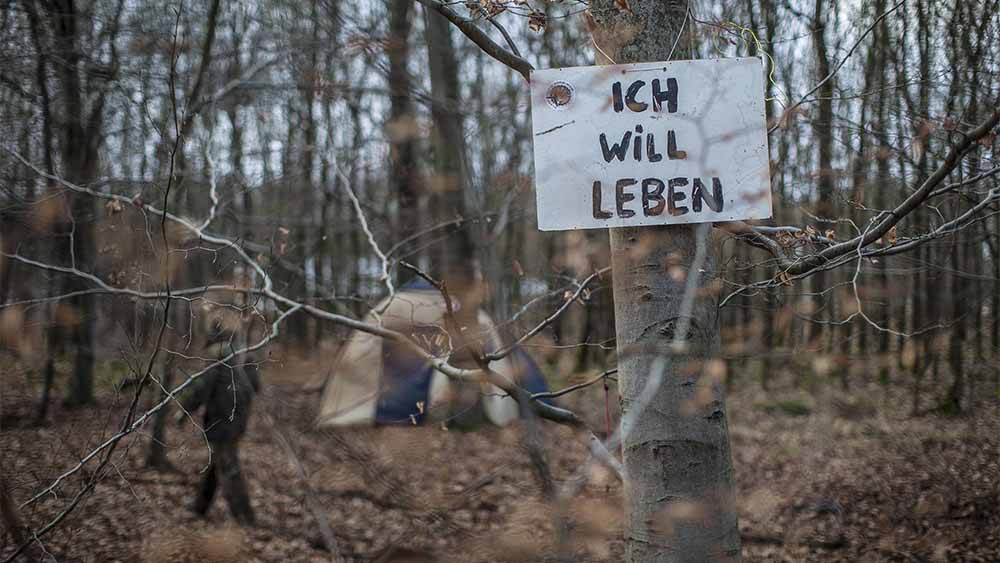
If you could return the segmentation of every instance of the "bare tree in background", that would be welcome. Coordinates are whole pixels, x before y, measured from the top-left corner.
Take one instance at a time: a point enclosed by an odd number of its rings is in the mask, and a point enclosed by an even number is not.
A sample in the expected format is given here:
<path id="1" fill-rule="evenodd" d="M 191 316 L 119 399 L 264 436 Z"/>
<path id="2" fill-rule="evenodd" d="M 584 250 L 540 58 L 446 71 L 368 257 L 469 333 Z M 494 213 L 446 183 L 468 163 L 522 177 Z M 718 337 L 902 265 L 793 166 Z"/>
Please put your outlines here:
<path id="1" fill-rule="evenodd" d="M 541 486 L 516 492 L 552 509 L 552 554 L 572 560 L 569 536 L 588 528 L 573 506 L 601 471 L 622 477 L 624 558 L 632 562 L 740 559 L 738 502 L 724 393 L 794 388 L 815 399 L 851 393 L 886 407 L 904 403 L 913 417 L 967 415 L 970 428 L 996 397 L 1000 334 L 1000 168 L 998 164 L 998 2 L 878 1 L 855 6 L 822 1 L 740 3 L 645 0 L 580 2 L 395 0 L 177 4 L 166 7 L 107 0 L 85 2 L 24 0 L 0 6 L 0 340 L 5 368 L 1 443 L 23 454 L 3 459 L 2 514 L 18 534 L 0 550 L 5 561 L 73 543 L 59 536 L 98 512 L 111 484 L 189 478 L 197 469 L 166 422 L 171 411 L 206 438 L 182 407 L 186 395 L 249 354 L 261 358 L 262 385 L 243 455 L 274 442 L 295 479 L 272 483 L 249 472 L 250 491 L 286 487 L 304 499 L 298 515 L 335 559 L 390 559 L 412 529 L 362 539 L 348 534 L 352 501 L 319 492 L 335 461 L 359 469 L 366 489 L 354 495 L 386 512 L 415 511 L 453 552 L 471 539 L 455 531 L 451 507 L 421 508 L 410 493 L 377 497 L 378 488 L 405 490 L 359 434 L 317 434 L 301 421 L 315 395 L 267 396 L 289 379 L 321 379 L 334 370 L 336 349 L 356 329 L 408 350 L 477 398 L 485 381 L 520 401 L 527 420 L 517 427 L 519 460 Z M 535 230 L 527 83 L 535 67 L 759 55 L 766 76 L 775 217 L 768 222 L 612 230 L 609 236 Z M 430 283 L 450 302 L 445 353 L 378 321 L 378 304 L 412 279 Z M 489 368 L 518 343 L 546 365 L 554 391 L 534 396 Z M 248 325 L 246 338 L 224 354 L 203 355 L 205 306 L 225 308 Z M 79 429 L 50 439 L 69 453 L 24 447 L 32 422 Z M 506 343 L 500 350 L 475 347 L 480 306 L 497 318 Z M 502 469 L 454 487 L 457 506 L 502 480 Z M 132 449 L 153 469 L 183 464 L 181 476 L 148 477 L 128 461 Z M 50 398 L 60 393 L 83 411 L 76 426 Z M 254 496 L 267 523 L 293 517 L 271 515 L 275 497 Z M 794 544 L 795 538 L 766 538 L 768 545 Z M 760 409 L 795 408 L 764 400 Z M 550 554 L 537 545 L 524 559 Z M 617 377 L 618 405 L 608 382 Z"/>

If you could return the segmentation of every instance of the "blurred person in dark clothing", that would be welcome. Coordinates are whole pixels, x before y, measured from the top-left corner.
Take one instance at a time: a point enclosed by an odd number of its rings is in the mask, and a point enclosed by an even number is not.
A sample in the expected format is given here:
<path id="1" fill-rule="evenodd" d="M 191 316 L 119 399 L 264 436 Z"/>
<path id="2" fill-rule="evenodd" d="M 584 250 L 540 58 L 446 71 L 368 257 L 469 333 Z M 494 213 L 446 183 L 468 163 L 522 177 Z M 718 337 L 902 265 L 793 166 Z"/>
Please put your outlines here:
<path id="1" fill-rule="evenodd" d="M 239 441 L 247 429 L 252 401 L 261 385 L 257 365 L 249 362 L 246 355 L 238 355 L 226 362 L 216 366 L 193 382 L 190 391 L 180 402 L 184 410 L 177 419 L 180 423 L 200 408 L 204 407 L 203 430 L 210 446 L 210 465 L 204 472 L 193 507 L 195 513 L 203 517 L 210 508 L 219 483 L 233 516 L 241 526 L 254 526 L 255 520 L 246 485 L 240 470 L 238 451 Z M 206 349 L 210 358 L 221 359 L 238 350 L 236 333 L 215 322 L 210 333 Z"/>

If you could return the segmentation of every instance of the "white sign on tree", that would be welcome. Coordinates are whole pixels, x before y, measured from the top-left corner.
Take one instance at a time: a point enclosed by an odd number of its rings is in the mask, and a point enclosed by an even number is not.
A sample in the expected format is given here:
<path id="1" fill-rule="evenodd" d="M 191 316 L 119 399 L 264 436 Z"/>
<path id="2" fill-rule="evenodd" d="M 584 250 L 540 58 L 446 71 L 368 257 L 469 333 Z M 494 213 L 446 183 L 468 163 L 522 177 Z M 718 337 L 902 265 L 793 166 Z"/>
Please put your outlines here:
<path id="1" fill-rule="evenodd" d="M 757 57 L 565 68 L 535 71 L 530 76 L 538 223 L 541 231 L 763 219 L 772 216 L 762 66 Z"/>

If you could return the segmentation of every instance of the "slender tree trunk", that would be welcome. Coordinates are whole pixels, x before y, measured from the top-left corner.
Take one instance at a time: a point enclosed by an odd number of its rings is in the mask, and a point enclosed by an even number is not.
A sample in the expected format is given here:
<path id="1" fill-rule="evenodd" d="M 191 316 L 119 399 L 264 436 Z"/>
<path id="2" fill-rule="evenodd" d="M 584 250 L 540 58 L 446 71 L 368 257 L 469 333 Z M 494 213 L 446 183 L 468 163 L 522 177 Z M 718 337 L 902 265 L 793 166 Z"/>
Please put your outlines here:
<path id="1" fill-rule="evenodd" d="M 852 199 L 860 204 L 866 204 L 870 197 L 868 187 L 871 180 L 869 174 L 869 155 L 876 153 L 871 148 L 869 139 L 870 130 L 882 127 L 883 122 L 873 120 L 869 109 L 874 100 L 864 97 L 859 100 L 862 132 L 858 137 L 858 150 L 853 162 Z M 881 79 L 885 74 L 884 65 L 879 73 L 874 71 L 884 60 L 879 55 L 879 51 L 874 45 L 869 51 L 865 64 L 864 84 L 866 91 L 882 83 Z M 863 358 L 862 365 L 865 380 L 868 380 L 870 362 L 866 360 L 868 324 L 859 320 L 857 323 L 858 347 L 859 356 Z M 884 96 L 879 95 L 873 102 L 879 104 L 878 116 L 882 118 L 884 103 Z M 873 11 L 876 16 L 882 13 L 884 0 L 876 0 Z M 857 305 L 863 309 L 869 306 L 863 302 Z"/>
<path id="2" fill-rule="evenodd" d="M 408 66 L 410 53 L 409 40 L 412 24 L 411 9 L 414 3 L 410 0 L 391 0 L 388 7 L 390 35 L 386 49 L 389 62 L 388 83 L 390 115 L 386 125 L 386 135 L 390 142 L 389 154 L 391 187 L 397 200 L 396 233 L 401 238 L 421 229 L 419 212 L 421 192 L 417 179 L 417 124 L 412 105 L 410 75 Z"/>
<path id="3" fill-rule="evenodd" d="M 878 268 L 877 285 L 881 290 L 883 295 L 879 313 L 876 318 L 884 330 L 879 331 L 878 338 L 878 380 L 880 384 L 887 385 L 889 381 L 889 363 L 890 333 L 886 331 L 889 327 L 893 308 L 891 304 L 896 301 L 896 296 L 890 295 L 893 290 L 889 283 L 887 266 L 889 257 L 884 257 L 879 261 Z M 877 179 L 876 186 L 888 188 L 893 185 L 889 163 L 888 154 L 891 149 L 885 131 L 889 125 L 885 115 L 885 100 L 881 99 L 879 103 L 877 124 L 879 128 L 878 132 L 880 156 L 877 166 Z M 887 194 L 888 189 L 877 189 L 875 200 L 875 204 L 880 208 L 888 207 L 890 199 Z"/>
<path id="4" fill-rule="evenodd" d="M 28 540 L 30 531 L 24 524 L 19 512 L 17 503 L 13 497 L 9 481 L 0 468 L 0 526 L 0 540 L 4 539 L 4 534 L 9 534 L 15 545 L 20 546 Z M 37 561 L 36 547 L 32 547 L 21 553 L 22 561 L 32 562 Z"/>
<path id="5" fill-rule="evenodd" d="M 49 7 L 49 18 L 60 63 L 57 74 L 62 91 L 62 113 L 58 122 L 62 135 L 60 145 L 64 178 L 79 185 L 87 185 L 97 177 L 98 149 L 100 142 L 100 120 L 87 115 L 85 86 L 80 77 L 81 55 L 79 43 L 78 15 L 72 2 L 57 2 Z M 94 401 L 93 384 L 93 333 L 96 310 L 93 295 L 83 294 L 70 300 L 80 320 L 73 328 L 71 340 L 77 349 L 71 386 L 64 402 L 70 406 L 89 404 Z M 87 271 L 92 268 L 96 253 L 93 234 L 94 202 L 89 195 L 77 194 L 70 201 L 72 223 L 65 228 L 73 233 L 69 255 L 71 266 Z M 89 285 L 73 275 L 68 283 L 68 291 L 83 291 Z"/>
<path id="6" fill-rule="evenodd" d="M 818 167 L 815 171 L 817 179 L 817 202 L 814 213 L 822 220 L 831 220 L 834 214 L 833 197 L 835 186 L 833 164 L 833 93 L 834 85 L 831 79 L 824 82 L 817 93 L 817 116 L 813 122 L 813 127 L 818 153 Z M 826 26 L 832 6 L 823 0 L 815 0 L 812 24 L 815 67 L 814 79 L 819 82 L 829 75 L 831 67 L 826 37 Z M 827 287 L 827 274 L 821 269 L 811 279 L 813 290 L 816 294 L 816 310 L 814 314 L 825 318 L 834 318 L 834 301 L 822 293 Z M 817 325 L 814 342 L 820 345 L 823 327 Z"/>
<path id="7" fill-rule="evenodd" d="M 590 337 L 594 332 L 594 304 L 588 303 L 580 307 L 583 319 L 582 324 L 580 345 L 577 351 L 573 372 L 580 373 L 586 370 L 590 363 Z"/>
<path id="8" fill-rule="evenodd" d="M 352 154 L 359 154 L 364 136 L 364 132 L 360 115 L 360 104 L 358 100 L 348 104 L 352 127 Z M 349 187 L 357 192 L 366 192 L 370 184 L 365 180 L 362 191 L 358 183 L 363 163 L 360 159 L 351 164 L 348 174 Z M 350 231 L 349 237 L 350 241 L 350 255 L 360 261 L 363 251 L 361 229 L 355 228 Z M 346 280 L 347 294 L 353 296 L 357 296 L 361 290 L 361 273 L 360 268 L 351 268 L 349 276 Z M 359 300 L 352 301 L 356 313 L 363 315 L 363 303 Z M 344 205 L 344 212 L 352 213 L 349 206 Z M 367 171 L 364 177 L 367 178 Z"/>
<path id="9" fill-rule="evenodd" d="M 34 424 L 38 426 L 44 425 L 46 421 L 49 407 L 51 402 L 51 395 L 55 379 L 55 369 L 56 349 L 50 345 L 43 370 L 43 383 L 42 394 L 35 415 Z"/>
<path id="10" fill-rule="evenodd" d="M 94 366 L 95 354 L 93 337 L 97 312 L 94 295 L 81 295 L 72 299 L 80 320 L 74 331 L 72 341 L 76 348 L 71 389 L 65 401 L 68 406 L 75 406 L 94 403 Z M 96 252 L 93 237 L 93 201 L 89 200 L 84 201 L 79 196 L 74 206 L 74 220 L 78 222 L 78 228 L 74 240 L 74 252 L 79 264 L 93 265 Z M 72 284 L 72 291 L 82 291 L 85 285 L 79 279 Z"/>
<path id="11" fill-rule="evenodd" d="M 459 65 L 451 35 L 451 24 L 438 13 L 425 8 L 424 12 L 431 84 L 433 131 L 434 178 L 429 181 L 437 198 L 435 221 L 441 222 L 467 216 L 470 210 L 467 199 L 472 191 L 463 122 L 464 107 L 462 103 L 458 77 Z M 463 224 L 454 229 L 449 229 L 445 244 L 440 245 L 439 264 L 441 275 L 453 295 L 461 304 L 457 311 L 459 327 L 478 327 L 477 315 L 482 301 L 476 278 L 476 248 L 469 225 Z"/>
<path id="12" fill-rule="evenodd" d="M 952 279 L 951 303 L 952 307 L 951 316 L 954 323 L 949 338 L 948 359 L 953 378 L 944 407 L 945 413 L 956 414 L 963 412 L 966 380 L 963 349 L 966 334 L 965 301 L 965 282 L 960 272 L 963 264 L 962 256 L 965 250 L 962 245 L 964 237 L 957 232 L 951 254 Z"/>
<path id="13" fill-rule="evenodd" d="M 339 174 L 333 173 L 332 186 L 330 175 L 333 170 L 329 156 L 335 149 L 336 137 L 333 133 L 333 96 L 326 91 L 321 98 L 323 110 L 323 120 L 326 126 L 326 146 L 320 157 L 320 192 L 323 198 L 319 204 L 319 226 L 317 230 L 315 277 L 321 299 L 325 300 L 336 293 L 334 277 L 332 273 L 333 239 L 335 238 L 331 231 L 334 201 L 334 195 L 339 192 L 337 185 L 340 179 Z M 318 349 L 325 337 L 329 328 L 327 323 L 318 320 L 315 325 L 314 338 L 314 349 Z M 329 73 L 333 72 L 333 56 L 328 54 L 325 61 L 325 67 Z M 336 303 L 329 303 L 331 307 Z"/>
<path id="14" fill-rule="evenodd" d="M 716 274 L 717 262 L 709 224 L 612 229 L 610 233 L 612 258 L 622 418 L 635 420 L 623 437 L 626 560 L 633 563 L 731 561 L 740 559 L 740 540 L 733 500 L 734 490 L 733 470 L 718 355 L 719 337 L 717 293 L 707 289 Z M 687 15 L 687 0 L 631 0 L 631 12 L 620 10 L 612 0 L 594 0 L 591 4 L 594 41 L 618 63 L 667 60 Z M 685 315 L 681 309 L 686 284 L 668 275 L 663 266 L 668 262 L 699 278 L 691 312 Z M 680 352 L 670 345 L 687 324 L 686 347 Z M 650 399 L 646 383 L 662 374 L 663 380 Z M 633 412 L 648 400 L 649 408 Z M 676 55 L 695 56 L 686 49 Z M 631 29 L 634 33 L 622 34 L 621 29 Z"/>
<path id="15" fill-rule="evenodd" d="M 174 411 L 170 408 L 162 408 L 154 418 L 150 442 L 145 462 L 147 468 L 163 471 L 175 471 L 167 456 L 166 433 L 166 426 L 168 419 L 167 413 Z M 164 389 L 172 389 L 174 384 L 174 354 L 169 354 L 161 363 L 162 368 L 160 382 Z M 162 399 L 162 395 L 158 393 L 155 397 Z"/>
<path id="16" fill-rule="evenodd" d="M 312 0 L 310 10 L 311 40 L 309 40 L 307 69 L 300 81 L 300 92 L 304 108 L 303 149 L 300 164 L 301 181 L 298 185 L 301 191 L 300 195 L 296 198 L 300 206 L 298 216 L 300 222 L 294 229 L 294 262 L 304 268 L 312 257 L 314 275 L 317 267 L 315 248 L 311 241 L 315 228 L 311 221 L 314 216 L 315 198 L 315 188 L 314 175 L 318 167 L 318 120 L 316 104 L 317 97 L 319 65 L 319 29 L 317 0 Z M 296 348 L 306 351 L 309 347 L 309 327 L 313 320 L 306 314 L 289 320 L 289 334 Z M 293 295 L 307 302 L 312 302 L 311 289 L 305 274 L 301 275 L 292 273 Z"/>
<path id="17" fill-rule="evenodd" d="M 25 5 L 29 18 L 33 42 L 37 53 L 36 76 L 36 83 L 39 90 L 42 116 L 42 140 L 45 171 L 51 175 L 56 174 L 53 145 L 52 114 L 46 66 L 48 58 L 44 56 L 45 49 L 43 45 L 41 22 L 33 2 L 26 2 Z M 56 358 L 63 348 L 64 332 L 56 321 L 55 311 L 57 304 L 50 304 L 47 313 L 49 324 L 46 330 L 46 359 L 43 370 L 43 386 L 41 399 L 35 415 L 35 425 L 42 425 L 46 420 L 55 379 L 55 364 Z M 63 253 L 58 240 L 51 242 L 50 254 L 54 263 L 59 263 L 60 257 Z M 68 283 L 57 278 L 49 278 L 48 284 L 51 294 L 57 293 L 60 285 Z M 0 300 L 5 297 L 10 282 L 6 282 L 0 288 Z M 4 272 L 5 281 L 13 272 L 14 268 L 11 262 Z M 28 201 L 34 201 L 34 189 L 28 195 Z M 47 192 L 53 188 L 51 181 L 47 181 Z"/>
<path id="18" fill-rule="evenodd" d="M 990 321 L 992 325 L 989 331 L 989 335 L 982 335 L 989 338 L 991 351 L 989 355 L 990 359 L 996 359 L 1000 353 L 1000 215 L 993 218 L 993 230 L 990 231 L 988 225 L 984 224 L 985 245 L 990 257 L 993 277 L 993 289 L 990 300 Z M 1000 374 L 996 378 L 1000 382 Z M 1000 372 L 1000 370 L 994 370 L 994 372 Z"/>
<path id="19" fill-rule="evenodd" d="M 772 373 L 772 356 L 777 348 L 777 342 L 775 336 L 775 329 L 776 317 L 774 308 L 780 304 L 780 289 L 770 288 L 766 291 L 763 341 L 764 351 L 761 367 L 760 381 L 763 388 L 767 390 Z M 772 0 L 762 0 L 760 9 L 764 21 L 766 46 L 768 50 L 773 49 L 774 36 L 777 25 L 777 9 Z M 775 94 L 773 81 L 768 80 L 765 87 L 766 91 L 766 113 L 769 125 L 779 118 L 776 112 L 774 100 Z M 771 165 L 773 179 L 773 169 L 778 168 L 783 168 L 782 160 L 783 156 L 779 146 L 776 156 L 771 157 L 771 162 L 777 161 L 777 166 Z M 776 268 L 769 266 L 765 270 L 765 275 L 770 277 L 776 274 Z M 781 189 L 779 178 L 778 188 Z M 752 1 L 747 3 L 752 6 Z"/>

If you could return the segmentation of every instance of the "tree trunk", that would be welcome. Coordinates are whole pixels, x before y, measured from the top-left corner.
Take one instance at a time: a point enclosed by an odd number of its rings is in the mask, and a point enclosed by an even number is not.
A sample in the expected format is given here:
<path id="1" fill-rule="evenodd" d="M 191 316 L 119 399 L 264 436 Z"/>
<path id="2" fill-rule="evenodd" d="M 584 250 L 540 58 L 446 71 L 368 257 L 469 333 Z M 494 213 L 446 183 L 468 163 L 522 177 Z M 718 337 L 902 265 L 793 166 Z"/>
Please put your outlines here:
<path id="1" fill-rule="evenodd" d="M 57 351 L 53 341 L 55 337 L 49 336 L 47 356 L 43 370 L 43 383 L 42 394 L 37 407 L 33 424 L 37 426 L 45 425 L 51 400 L 51 393 L 54 385 L 55 377 L 55 362 Z M 51 334 L 56 331 L 49 329 Z"/>
<path id="2" fill-rule="evenodd" d="M 430 192 L 431 212 L 434 224 L 467 217 L 467 211 L 475 209 L 467 204 L 472 189 L 467 159 L 467 146 L 464 133 L 463 106 L 458 75 L 459 64 L 451 34 L 451 25 L 441 14 L 425 8 L 424 15 L 431 93 L 433 173 L 426 181 Z M 455 326 L 467 334 L 479 334 L 478 315 L 482 302 L 481 280 L 477 278 L 476 248 L 468 223 L 461 223 L 444 231 L 447 236 L 432 254 L 436 273 L 444 283 L 456 304 L 454 308 Z M 479 385 L 457 385 L 449 421 L 460 428 L 480 425 L 481 409 L 468 409 L 479 400 Z M 469 368 L 476 367 L 473 349 L 469 348 L 452 357 L 457 365 Z"/>
<path id="3" fill-rule="evenodd" d="M 86 93 L 80 74 L 82 56 L 79 43 L 78 15 L 72 3 L 59 3 L 49 7 L 50 24 L 53 31 L 61 63 L 58 68 L 58 79 L 62 89 L 63 104 L 60 127 L 61 133 L 60 151 L 62 155 L 63 174 L 66 179 L 79 185 L 87 185 L 97 177 L 98 149 L 101 143 L 100 119 L 93 119 L 99 107 L 90 110 L 89 123 L 85 105 Z M 89 404 L 94 401 L 93 384 L 95 300 L 92 294 L 80 294 L 70 300 L 80 321 L 73 329 L 71 340 L 76 348 L 73 378 L 65 403 L 70 406 Z M 75 194 L 71 199 L 71 224 L 65 228 L 73 230 L 70 254 L 70 266 L 86 271 L 91 271 L 96 255 L 93 229 L 94 213 L 94 199 L 87 195 Z M 89 288 L 89 284 L 74 275 L 67 283 L 69 291 L 82 291 Z"/>
<path id="4" fill-rule="evenodd" d="M 472 192 L 468 165 L 460 87 L 458 77 L 459 65 L 451 35 L 451 24 L 438 13 L 424 9 L 432 98 L 431 111 L 433 123 L 434 176 L 430 181 L 431 191 L 436 196 L 434 221 L 438 223 L 465 216 L 470 207 L 467 203 L 468 192 Z M 478 327 L 476 312 L 480 309 L 481 297 L 477 289 L 475 260 L 476 249 L 468 226 L 464 224 L 449 230 L 445 243 L 440 246 L 438 257 L 441 278 L 445 281 L 453 297 L 462 305 L 455 309 L 459 327 Z"/>
<path id="5" fill-rule="evenodd" d="M 966 250 L 963 246 L 964 238 L 962 233 L 956 233 L 950 256 L 950 264 L 954 273 L 952 279 L 951 302 L 951 319 L 954 324 L 949 334 L 948 359 L 953 378 L 942 410 L 947 414 L 959 414 L 963 412 L 965 405 L 966 378 L 964 367 L 964 348 L 966 333 L 966 282 L 961 274 L 963 265 L 963 256 Z"/>
<path id="6" fill-rule="evenodd" d="M 816 216 L 822 221 L 830 221 L 835 215 L 833 197 L 835 186 L 833 164 L 833 79 L 825 81 L 817 93 L 817 116 L 812 125 L 816 141 L 818 156 L 818 168 L 815 172 L 817 177 L 817 203 L 815 209 Z M 816 64 L 814 79 L 818 82 L 830 74 L 831 65 L 825 30 L 828 17 L 825 13 L 833 8 L 822 0 L 815 0 L 812 23 L 814 52 Z M 826 272 L 821 269 L 811 278 L 813 290 L 816 294 L 816 309 L 813 316 L 836 320 L 834 299 L 828 297 L 823 293 L 828 284 Z M 816 326 L 815 331 L 815 342 L 820 345 L 824 326 Z M 827 227 L 827 223 L 822 223 L 821 231 Z M 835 331 L 831 328 L 828 332 L 832 335 Z"/>
<path id="7" fill-rule="evenodd" d="M 42 140 L 45 171 L 52 176 L 56 174 L 53 144 L 55 140 L 52 129 L 52 109 L 47 78 L 47 57 L 43 56 L 45 50 L 43 46 L 41 21 L 32 3 L 25 3 L 28 13 L 33 42 L 37 52 L 36 83 L 39 90 L 42 116 Z M 46 359 L 43 371 L 43 384 L 42 395 L 36 413 L 34 423 L 39 426 L 45 423 L 49 407 L 56 374 L 55 365 L 56 358 L 63 348 L 64 332 L 56 321 L 55 313 L 57 304 L 50 304 L 47 313 L 49 325 L 46 329 Z M 0 286 L 0 300 L 5 299 L 10 283 L 5 279 L 13 273 L 14 266 L 11 262 L 4 272 L 5 281 Z M 57 241 L 51 243 L 50 253 L 54 263 L 58 263 L 63 251 Z M 50 278 L 47 283 L 52 294 L 58 291 L 60 285 L 68 283 L 57 278 Z M 46 195 L 54 188 L 53 183 L 50 179 L 46 184 Z M 28 201 L 35 201 L 33 188 L 28 195 Z"/>
<path id="8" fill-rule="evenodd" d="M 167 455 L 166 428 L 169 413 L 174 412 L 170 404 L 157 412 L 154 418 L 152 433 L 145 461 L 146 468 L 162 471 L 177 471 L 170 462 Z M 172 389 L 174 385 L 174 360 L 175 356 L 170 354 L 161 363 L 162 368 L 160 380 L 163 389 Z M 153 396 L 156 402 L 162 400 L 166 395 L 162 392 Z"/>
<path id="9" fill-rule="evenodd" d="M 24 525 L 16 502 L 11 492 L 11 487 L 6 476 L 0 471 L 0 525 L 0 539 L 4 539 L 8 533 L 16 546 L 23 545 L 28 539 L 29 529 Z M 36 548 L 32 546 L 22 552 L 23 560 L 30 562 L 37 561 L 36 554 Z"/>
<path id="10" fill-rule="evenodd" d="M 626 561 L 633 563 L 731 561 L 740 559 L 740 539 L 733 501 L 734 481 L 718 354 L 718 295 L 708 287 L 715 276 L 717 262 L 708 224 L 633 228 L 619 228 L 610 230 L 619 370 L 619 389 L 623 419 L 634 419 L 630 429 L 623 428 L 623 445 Z M 630 12 L 618 9 L 612 0 L 594 0 L 591 5 L 594 40 L 601 50 L 619 63 L 667 60 L 686 16 L 688 2 L 681 0 L 632 0 Z M 667 274 L 668 263 L 698 277 L 690 311 L 682 310 L 686 281 Z M 685 345 L 681 351 L 670 346 L 686 324 Z M 647 382 L 662 375 L 663 380 L 649 399 Z M 648 408 L 633 412 L 649 400 Z"/>
<path id="11" fill-rule="evenodd" d="M 351 118 L 352 130 L 352 154 L 360 154 L 360 150 L 364 137 L 364 133 L 360 115 L 360 100 L 348 103 L 348 107 Z M 358 296 L 361 290 L 361 268 L 350 268 L 348 277 L 345 281 L 346 289 L 345 294 L 352 296 Z M 359 258 L 363 255 L 361 236 L 361 229 L 355 228 L 350 230 L 349 239 L 349 255 Z M 359 171 L 364 168 L 361 161 L 352 162 L 348 175 L 348 185 L 357 192 L 359 188 Z M 363 302 L 359 300 L 352 300 L 356 315 L 363 315 Z M 366 174 L 362 192 L 366 193 L 370 187 Z M 348 206 L 343 206 L 344 212 L 352 213 Z"/>
<path id="12" fill-rule="evenodd" d="M 295 263 L 305 268 L 312 258 L 314 281 L 317 267 L 315 247 L 311 240 L 311 235 L 316 232 L 316 227 L 312 222 L 316 205 L 314 175 L 319 165 L 317 146 L 318 138 L 317 93 L 318 89 L 319 57 L 318 47 L 319 39 L 319 26 L 316 0 L 312 0 L 309 19 L 312 29 L 308 50 L 307 70 L 300 79 L 300 91 L 304 108 L 303 115 L 304 119 L 303 136 L 304 147 L 300 163 L 302 180 L 298 185 L 301 191 L 297 198 L 300 206 L 298 216 L 301 222 L 294 229 L 293 259 Z M 289 319 L 289 335 L 295 347 L 301 350 L 309 350 L 309 328 L 313 320 L 306 315 L 299 315 L 296 319 Z M 295 297 L 312 303 L 314 284 L 310 285 L 305 272 L 301 275 L 294 273 L 292 277 Z"/>
<path id="13" fill-rule="evenodd" d="M 408 69 L 409 59 L 409 39 L 412 23 L 410 11 L 413 5 L 412 0 L 391 0 L 389 17 L 390 37 L 386 50 L 389 62 L 388 83 L 390 115 L 386 125 L 386 135 L 390 142 L 389 153 L 391 176 L 389 180 L 398 204 L 396 223 L 396 233 L 401 238 L 421 229 L 419 211 L 421 195 L 417 175 L 417 124 L 412 105 L 410 73 Z"/>

